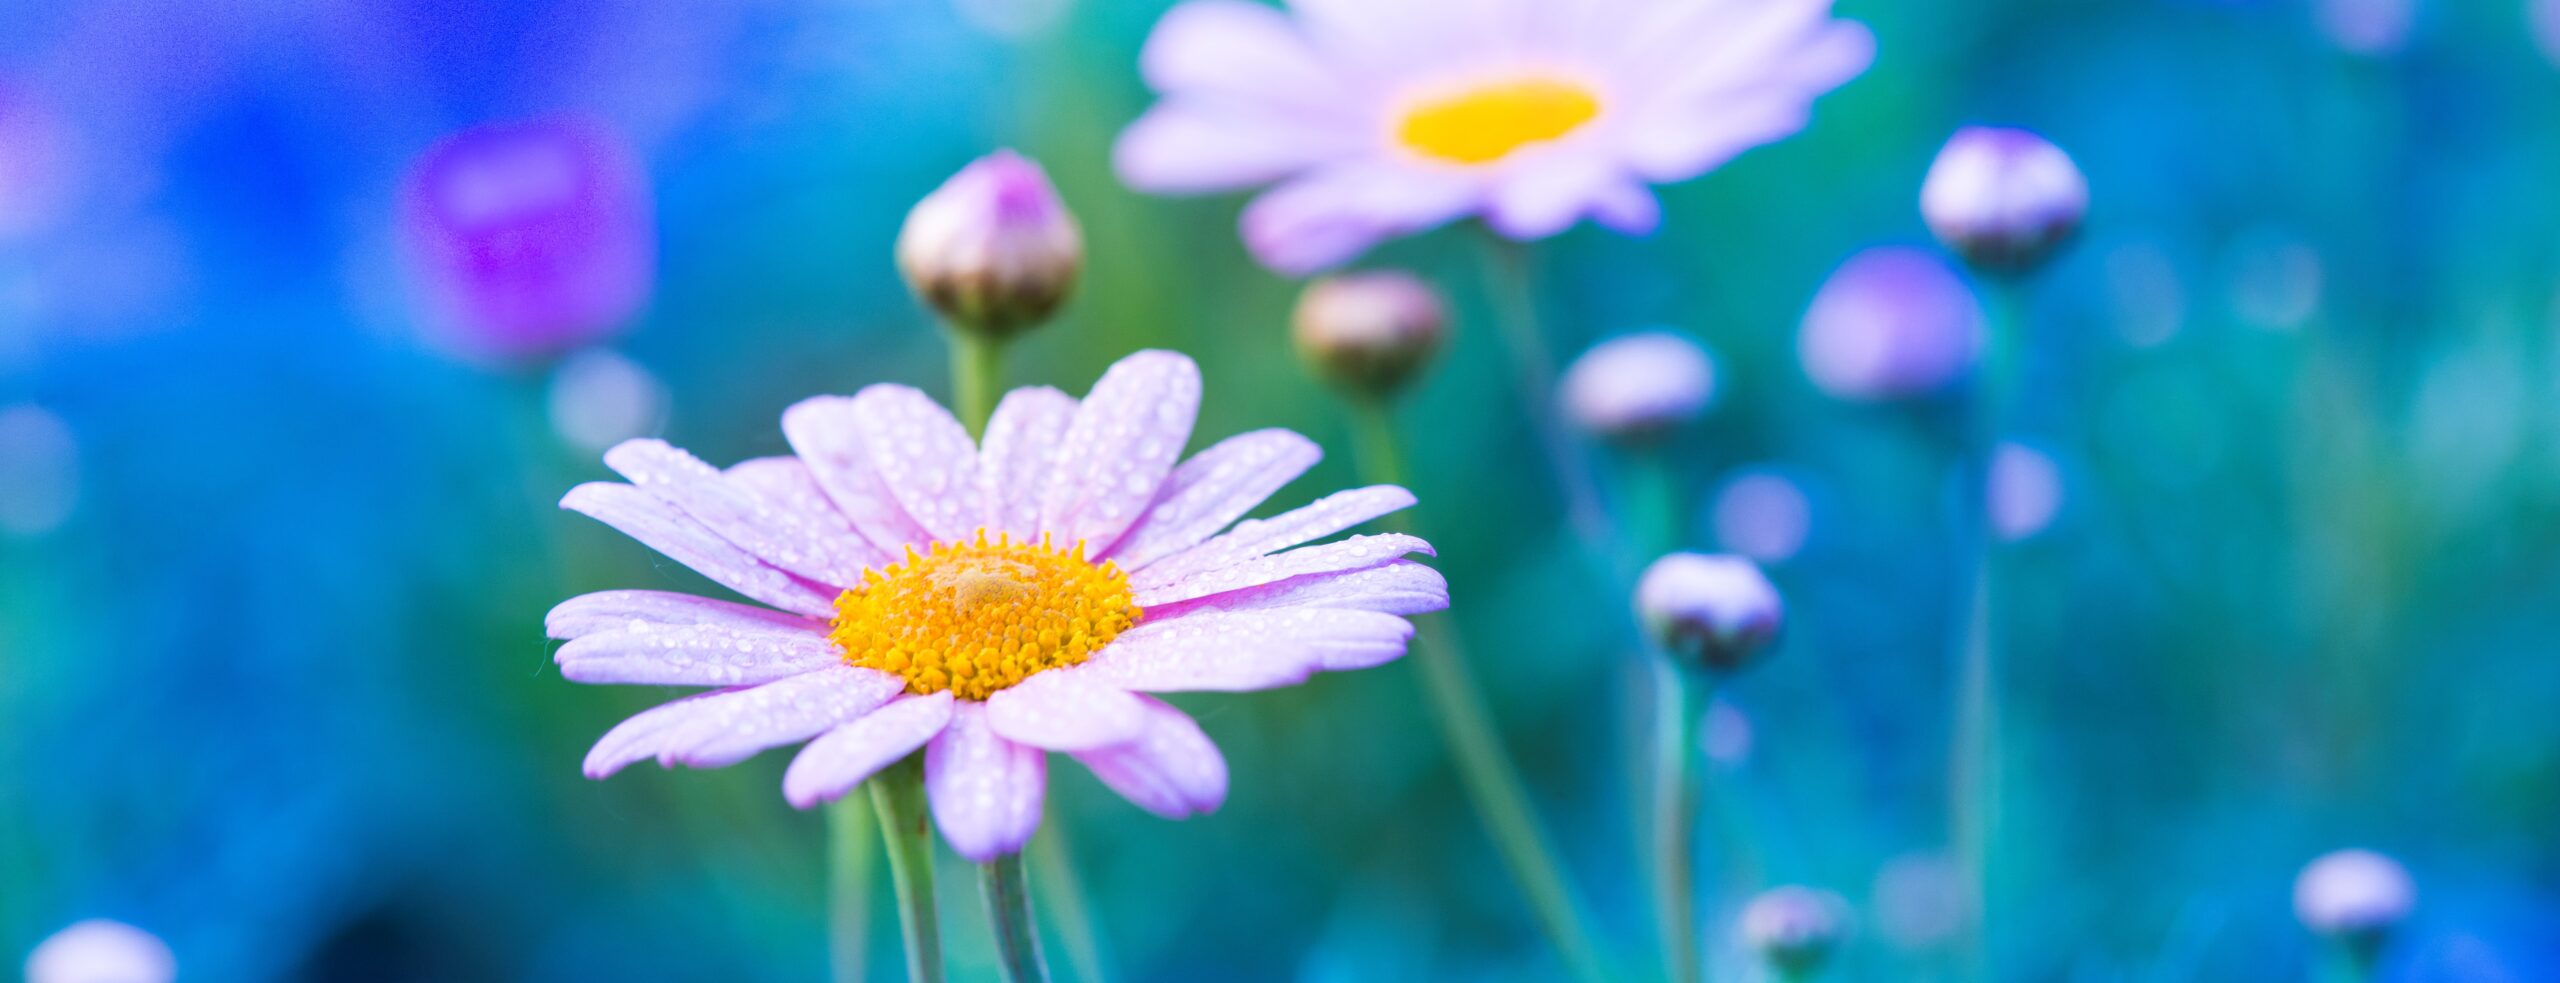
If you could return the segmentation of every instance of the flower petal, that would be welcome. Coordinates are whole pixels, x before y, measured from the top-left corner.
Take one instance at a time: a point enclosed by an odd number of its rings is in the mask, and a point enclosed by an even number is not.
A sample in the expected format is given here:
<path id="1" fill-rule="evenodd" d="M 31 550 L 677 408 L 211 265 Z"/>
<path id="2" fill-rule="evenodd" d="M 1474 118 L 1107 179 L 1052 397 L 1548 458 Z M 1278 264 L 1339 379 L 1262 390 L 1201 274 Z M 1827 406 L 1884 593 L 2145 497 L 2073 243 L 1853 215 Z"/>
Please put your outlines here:
<path id="1" fill-rule="evenodd" d="M 1338 133 L 1325 120 L 1300 111 L 1174 97 L 1151 108 L 1122 132 L 1113 146 L 1113 170 L 1129 187 L 1156 194 L 1195 194 L 1235 190 L 1269 183 L 1358 150 L 1357 144 Z"/>
<path id="2" fill-rule="evenodd" d="M 1138 736 L 1146 722 L 1138 696 L 1096 681 L 1071 667 L 1040 672 L 991 695 L 985 702 L 987 723 L 999 735 L 1014 742 L 1053 751 L 1087 750 L 1125 742 Z"/>
<path id="3" fill-rule="evenodd" d="M 591 482 L 574 487 L 563 499 L 560 506 L 600 520 L 653 549 L 746 596 L 789 611 L 815 616 L 832 615 L 832 600 L 839 592 L 795 576 L 760 560 L 665 501 L 636 486 L 608 482 Z"/>
<path id="4" fill-rule="evenodd" d="M 1602 189 L 1592 202 L 1590 216 L 1601 225 L 1619 233 L 1632 236 L 1648 236 L 1659 227 L 1661 216 L 1659 201 L 1647 185 L 1631 177 L 1622 175 Z"/>
<path id="5" fill-rule="evenodd" d="M 1411 560 L 1396 559 L 1379 565 L 1351 570 L 1303 575 L 1275 582 L 1147 609 L 1149 619 L 1172 618 L 1205 610 L 1234 611 L 1306 607 L 1360 610 L 1407 616 L 1447 609 L 1449 602 L 1446 580 L 1435 569 Z"/>
<path id="6" fill-rule="evenodd" d="M 1235 435 L 1203 451 L 1176 467 L 1156 500 L 1111 553 L 1125 569 L 1137 570 L 1179 551 L 1193 547 L 1248 512 L 1320 461 L 1323 452 L 1309 439 L 1284 429 L 1270 429 Z"/>
<path id="7" fill-rule="evenodd" d="M 1055 465 L 1053 456 L 1077 410 L 1077 401 L 1054 388 L 1028 387 L 1008 392 L 993 413 L 980 449 L 978 475 L 989 531 L 1008 533 L 1018 539 L 1035 539 L 1039 530 L 1039 504 Z"/>
<path id="8" fill-rule="evenodd" d="M 1191 577 L 1231 567 L 1273 552 L 1333 534 L 1413 505 L 1416 500 L 1410 492 L 1398 486 L 1380 485 L 1339 492 L 1269 519 L 1247 520 L 1226 533 L 1157 562 L 1132 577 L 1131 584 L 1142 593 Z"/>
<path id="9" fill-rule="evenodd" d="M 1139 692 L 1248 691 L 1296 684 L 1317 670 L 1365 668 L 1400 657 L 1414 629 L 1402 618 L 1370 611 L 1292 608 L 1266 611 L 1206 611 L 1143 624 L 1121 635 L 1082 668 L 1102 682 Z"/>
<path id="10" fill-rule="evenodd" d="M 904 688 L 903 680 L 885 673 L 840 664 L 752 687 L 722 690 L 680 699 L 639 713 L 607 732 L 585 759 L 585 774 L 601 779 L 640 759 L 656 758 L 664 766 L 718 767 L 735 763 L 767 748 L 802 740 L 881 706 Z"/>
<path id="11" fill-rule="evenodd" d="M 906 545 L 924 545 L 932 542 L 927 530 L 906 512 L 878 474 L 863 437 L 864 428 L 852 397 L 822 396 L 805 399 L 784 411 L 782 429 L 792 448 L 830 500 L 879 552 L 895 556 Z"/>
<path id="12" fill-rule="evenodd" d="M 635 485 L 672 504 L 698 522 L 769 565 L 838 589 L 858 582 L 863 567 L 880 558 L 824 497 L 797 461 L 784 457 L 744 463 L 725 473 L 660 440 L 645 438 L 625 441 L 606 452 L 604 462 Z"/>
<path id="13" fill-rule="evenodd" d="M 1213 94 L 1242 102 L 1292 105 L 1317 109 L 1357 103 L 1336 71 L 1316 54 L 1293 20 L 1277 9 L 1240 0 L 1194 0 L 1173 6 L 1157 23 L 1141 51 L 1140 70 L 1148 85 L 1165 94 Z"/>
<path id="14" fill-rule="evenodd" d="M 1536 160 L 1525 160 L 1510 168 L 1496 188 L 1487 218 L 1493 230 L 1517 241 L 1542 239 L 1565 231 L 1590 210 L 1618 177 L 1608 159 L 1589 147 L 1540 152 Z"/>
<path id="15" fill-rule="evenodd" d="M 1019 851 L 1039 825 L 1045 792 L 1045 752 L 1005 740 L 989 729 L 982 704 L 957 703 L 950 724 L 926 746 L 925 783 L 935 821 L 945 840 L 963 857 L 979 864 Z"/>
<path id="16" fill-rule="evenodd" d="M 669 626 L 640 623 L 618 630 L 595 632 L 567 642 L 553 654 L 566 679 L 582 683 L 731 687 L 763 683 L 842 663 L 843 654 L 820 625 L 807 622 L 788 628 L 746 627 L 708 623 Z"/>
<path id="17" fill-rule="evenodd" d="M 1428 542 L 1402 533 L 1355 537 L 1336 542 L 1304 547 L 1170 580 L 1137 586 L 1134 600 L 1143 608 L 1277 582 L 1297 576 L 1363 568 L 1415 552 L 1433 555 Z"/>
<path id="18" fill-rule="evenodd" d="M 1067 540 L 1084 540 L 1087 556 L 1104 555 L 1156 495 L 1191 434 L 1201 396 L 1199 368 L 1187 356 L 1165 351 L 1141 351 L 1122 359 L 1107 370 L 1081 404 L 1058 448 L 1058 468 L 1043 499 L 1041 529 Z"/>
<path id="19" fill-rule="evenodd" d="M 1074 754 L 1103 783 L 1140 808 L 1171 820 L 1215 811 L 1223 802 L 1229 786 L 1229 769 L 1217 747 L 1188 715 L 1158 699 L 1140 697 L 1147 718 L 1145 730 L 1137 739 L 1117 746 Z"/>
<path id="20" fill-rule="evenodd" d="M 1484 197 L 1479 180 L 1364 158 L 1343 161 L 1303 173 L 1254 198 L 1240 216 L 1240 232 L 1250 252 L 1265 266 L 1286 276 L 1305 276 L 1352 260 L 1382 240 L 1434 228 L 1479 207 Z"/>
<path id="21" fill-rule="evenodd" d="M 657 626 L 676 627 L 708 624 L 745 630 L 761 629 L 770 631 L 807 630 L 824 624 L 809 618 L 768 609 L 675 592 L 644 590 L 613 590 L 583 594 L 558 604 L 544 619 L 548 638 L 568 640 L 599 632 L 634 631 Z"/>
<path id="22" fill-rule="evenodd" d="M 978 494 L 976 449 L 964 427 L 952 415 L 919 390 L 906 386 L 882 384 L 865 387 L 853 400 L 854 419 L 877 476 L 905 512 L 936 540 L 955 541 L 969 538 L 982 526 L 983 510 Z"/>
<path id="23" fill-rule="evenodd" d="M 813 739 L 793 760 L 783 776 L 785 798 L 797 808 L 806 809 L 841 797 L 882 769 L 908 755 L 943 731 L 953 715 L 954 698 L 948 690 L 928 695 L 901 697 L 872 712 L 842 724 Z"/>

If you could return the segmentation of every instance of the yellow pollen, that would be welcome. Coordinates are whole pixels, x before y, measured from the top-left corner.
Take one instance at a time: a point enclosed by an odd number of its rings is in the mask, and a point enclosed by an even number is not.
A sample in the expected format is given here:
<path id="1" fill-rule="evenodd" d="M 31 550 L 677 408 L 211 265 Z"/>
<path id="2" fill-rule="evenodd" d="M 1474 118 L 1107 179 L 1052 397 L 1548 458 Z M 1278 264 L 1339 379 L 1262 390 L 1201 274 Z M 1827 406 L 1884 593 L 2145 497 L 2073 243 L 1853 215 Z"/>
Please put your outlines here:
<path id="1" fill-rule="evenodd" d="M 1543 78 L 1525 78 L 1487 84 L 1415 104 L 1401 118 L 1395 136 L 1407 148 L 1425 157 L 1473 166 L 1497 161 L 1528 145 L 1562 138 L 1599 116 L 1601 105 L 1593 91 L 1575 83 Z"/>
<path id="2" fill-rule="evenodd" d="M 981 700 L 1042 670 L 1081 664 L 1141 616 L 1124 573 L 1111 561 L 1096 565 L 1082 559 L 1083 544 L 1055 548 L 1045 535 L 1039 544 L 1017 543 L 1002 535 L 991 545 L 982 530 L 973 542 L 934 544 L 921 556 L 910 546 L 903 561 L 865 572 L 863 583 L 837 597 L 831 636 L 849 664 L 891 673 L 906 679 L 908 692 L 920 695 L 949 690 L 962 699 Z"/>

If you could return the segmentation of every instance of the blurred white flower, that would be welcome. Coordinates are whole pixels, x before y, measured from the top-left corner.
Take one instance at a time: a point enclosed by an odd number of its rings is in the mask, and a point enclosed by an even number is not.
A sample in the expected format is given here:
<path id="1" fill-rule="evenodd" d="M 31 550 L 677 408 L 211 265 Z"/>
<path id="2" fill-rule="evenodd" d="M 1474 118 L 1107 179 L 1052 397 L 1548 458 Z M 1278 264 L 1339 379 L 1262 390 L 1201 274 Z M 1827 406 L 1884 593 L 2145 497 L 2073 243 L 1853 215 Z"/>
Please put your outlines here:
<path id="1" fill-rule="evenodd" d="M 1702 345 L 1680 333 L 1658 330 L 1620 336 L 1591 347 L 1569 366 L 1561 382 L 1561 402 L 1566 416 L 1584 431 L 1609 439 L 1635 440 L 1653 437 L 1698 417 L 1711 405 L 1716 393 L 1716 371 L 1713 359 Z"/>
<path id="2" fill-rule="evenodd" d="M 2032 537 L 2047 528 L 2060 509 L 2064 495 L 2060 469 L 2049 455 L 2031 446 L 2013 441 L 2003 441 L 1994 449 L 1987 478 L 1987 516 L 1993 533 L 2002 541 L 2014 542 Z"/>
<path id="3" fill-rule="evenodd" d="M 656 376 L 643 366 L 611 350 L 588 349 L 565 359 L 552 375 L 546 395 L 548 416 L 555 433 L 572 447 L 599 452 L 625 440 L 654 434 L 664 422 L 668 406 L 668 393 Z"/>
<path id="4" fill-rule="evenodd" d="M 175 959 L 166 945 L 152 934 L 123 923 L 105 919 L 91 919 L 68 926 L 43 941 L 30 953 L 25 970 L 27 983 L 172 983 L 176 974 Z"/>

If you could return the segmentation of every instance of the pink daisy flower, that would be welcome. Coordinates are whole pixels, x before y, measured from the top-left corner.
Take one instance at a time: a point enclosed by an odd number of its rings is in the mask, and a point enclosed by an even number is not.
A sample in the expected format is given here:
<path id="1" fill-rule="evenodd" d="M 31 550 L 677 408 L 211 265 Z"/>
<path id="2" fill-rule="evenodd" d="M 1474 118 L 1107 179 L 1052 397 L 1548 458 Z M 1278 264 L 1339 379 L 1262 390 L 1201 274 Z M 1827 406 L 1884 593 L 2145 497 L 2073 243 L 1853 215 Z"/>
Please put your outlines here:
<path id="1" fill-rule="evenodd" d="M 1164 99 L 1123 134 L 1115 151 L 1118 172 L 1133 188 L 1160 193 L 1218 192 L 1272 184 L 1242 215 L 1242 237 L 1265 266 L 1299 275 L 1349 260 L 1381 241 L 1476 214 L 1513 239 L 1544 239 L 1587 217 L 1627 234 L 1649 233 L 1659 222 L 1659 206 L 1647 185 L 1696 178 L 1747 149 L 1788 136 L 1805 126 L 1811 101 L 1866 69 L 1874 43 L 1864 26 L 1830 17 L 1831 0 L 1291 0 L 1286 11 L 1240 0 L 1189 0 L 1165 15 L 1142 52 L 1142 72 Z"/>
<path id="2" fill-rule="evenodd" d="M 1411 535 L 1373 535 L 1303 546 L 1414 503 L 1402 487 L 1349 490 L 1268 519 L 1235 522 L 1321 457 L 1308 439 L 1277 428 L 1229 437 L 1177 465 L 1202 396 L 1198 368 L 1184 355 L 1150 350 L 1116 363 L 1081 402 L 1045 386 L 1015 390 L 1000 402 L 981 442 L 920 390 L 894 384 L 806 400 L 785 411 L 781 427 L 795 454 L 715 468 L 655 439 L 624 442 L 604 459 L 631 483 L 596 482 L 573 489 L 563 501 L 767 607 L 658 591 L 605 591 L 566 601 L 547 617 L 563 675 L 576 682 L 717 687 L 637 714 L 605 735 L 586 758 L 585 773 L 599 779 L 639 760 L 713 768 L 805 740 L 783 779 L 784 797 L 801 809 L 842 796 L 885 767 L 923 748 L 927 798 L 945 840 L 975 862 L 1019 851 L 1041 818 L 1047 751 L 1067 752 L 1134 805 L 1171 819 L 1216 809 L 1229 781 L 1222 755 L 1190 718 L 1150 693 L 1259 690 L 1298 683 L 1317 671 L 1367 668 L 1400 658 L 1414 629 L 1402 616 L 1446 608 L 1446 581 L 1406 555 L 1431 549 Z"/>

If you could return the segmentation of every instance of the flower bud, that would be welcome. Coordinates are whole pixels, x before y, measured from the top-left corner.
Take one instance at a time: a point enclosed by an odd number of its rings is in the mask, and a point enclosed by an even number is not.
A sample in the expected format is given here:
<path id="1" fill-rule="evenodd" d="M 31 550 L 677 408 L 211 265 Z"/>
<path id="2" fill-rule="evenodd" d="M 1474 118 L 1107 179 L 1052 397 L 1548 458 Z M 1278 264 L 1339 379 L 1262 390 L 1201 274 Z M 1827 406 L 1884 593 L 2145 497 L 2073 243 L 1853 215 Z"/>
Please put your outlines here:
<path id="1" fill-rule="evenodd" d="M 1824 392 L 1841 399 L 1876 401 L 1924 396 L 1943 390 L 1970 371 L 1981 347 L 1985 316 L 1978 298 L 1957 271 L 1936 254 L 1911 247 L 1885 246 L 1863 250 L 1846 261 L 1824 282 L 1803 316 L 1797 351 L 1808 377 Z"/>
<path id="2" fill-rule="evenodd" d="M 910 287 L 955 329 L 991 340 L 1006 340 L 1048 319 L 1071 291 L 1082 263 L 1083 249 L 1079 227 L 1038 165 L 1008 150 L 1000 150 L 969 164 L 914 206 L 895 245 L 897 262 Z"/>
<path id="3" fill-rule="evenodd" d="M 91 919 L 70 925 L 40 943 L 29 956 L 24 970 L 27 983 L 168 983 L 176 977 L 175 961 L 168 947 L 156 937 L 130 925 L 106 919 Z"/>
<path id="4" fill-rule="evenodd" d="M 1760 893 L 1745 906 L 1739 919 L 1743 943 L 1784 979 L 1807 978 L 1821 967 L 1845 935 L 1848 912 L 1846 902 L 1830 892 L 1799 886 L 1783 886 Z"/>
<path id="5" fill-rule="evenodd" d="M 1751 561 L 1731 554 L 1707 555 L 1682 552 L 1663 556 L 1645 570 L 1636 588 L 1636 611 L 1654 641 L 1681 664 L 1721 673 L 1742 669 L 1777 638 L 1784 620 L 1783 604 L 1775 588 Z"/>
<path id="6" fill-rule="evenodd" d="M 1924 181 L 1920 205 L 1925 221 L 1943 244 L 1979 269 L 2016 272 L 2039 266 L 2077 229 L 2088 207 L 2089 192 L 2084 177 L 2066 153 L 2040 136 L 2024 129 L 1971 126 L 1960 129 L 1939 152 Z"/>
<path id="7" fill-rule="evenodd" d="M 2405 868 L 2387 856 L 2367 850 L 2349 849 L 2332 852 L 2314 860 L 2301 871 L 2294 885 L 2294 908 L 2300 922 L 2314 933 L 2356 944 L 2374 944 L 2409 915 L 2415 903 L 2415 887 Z"/>
<path id="8" fill-rule="evenodd" d="M 1373 271 L 1322 278 L 1309 283 L 1299 298 L 1292 319 L 1293 340 L 1300 357 L 1321 379 L 1350 393 L 1383 398 L 1401 390 L 1441 347 L 1449 330 L 1445 304 L 1428 285 L 1415 276 L 1399 271 Z"/>
<path id="9" fill-rule="evenodd" d="M 1669 331 L 1650 331 L 1614 338 L 1592 347 L 1569 366 L 1562 380 L 1561 401 L 1565 415 L 1584 431 L 1611 441 L 1640 441 L 1651 439 L 1700 416 L 1713 401 L 1716 377 L 1714 362 L 1703 346 L 1683 335 Z"/>

